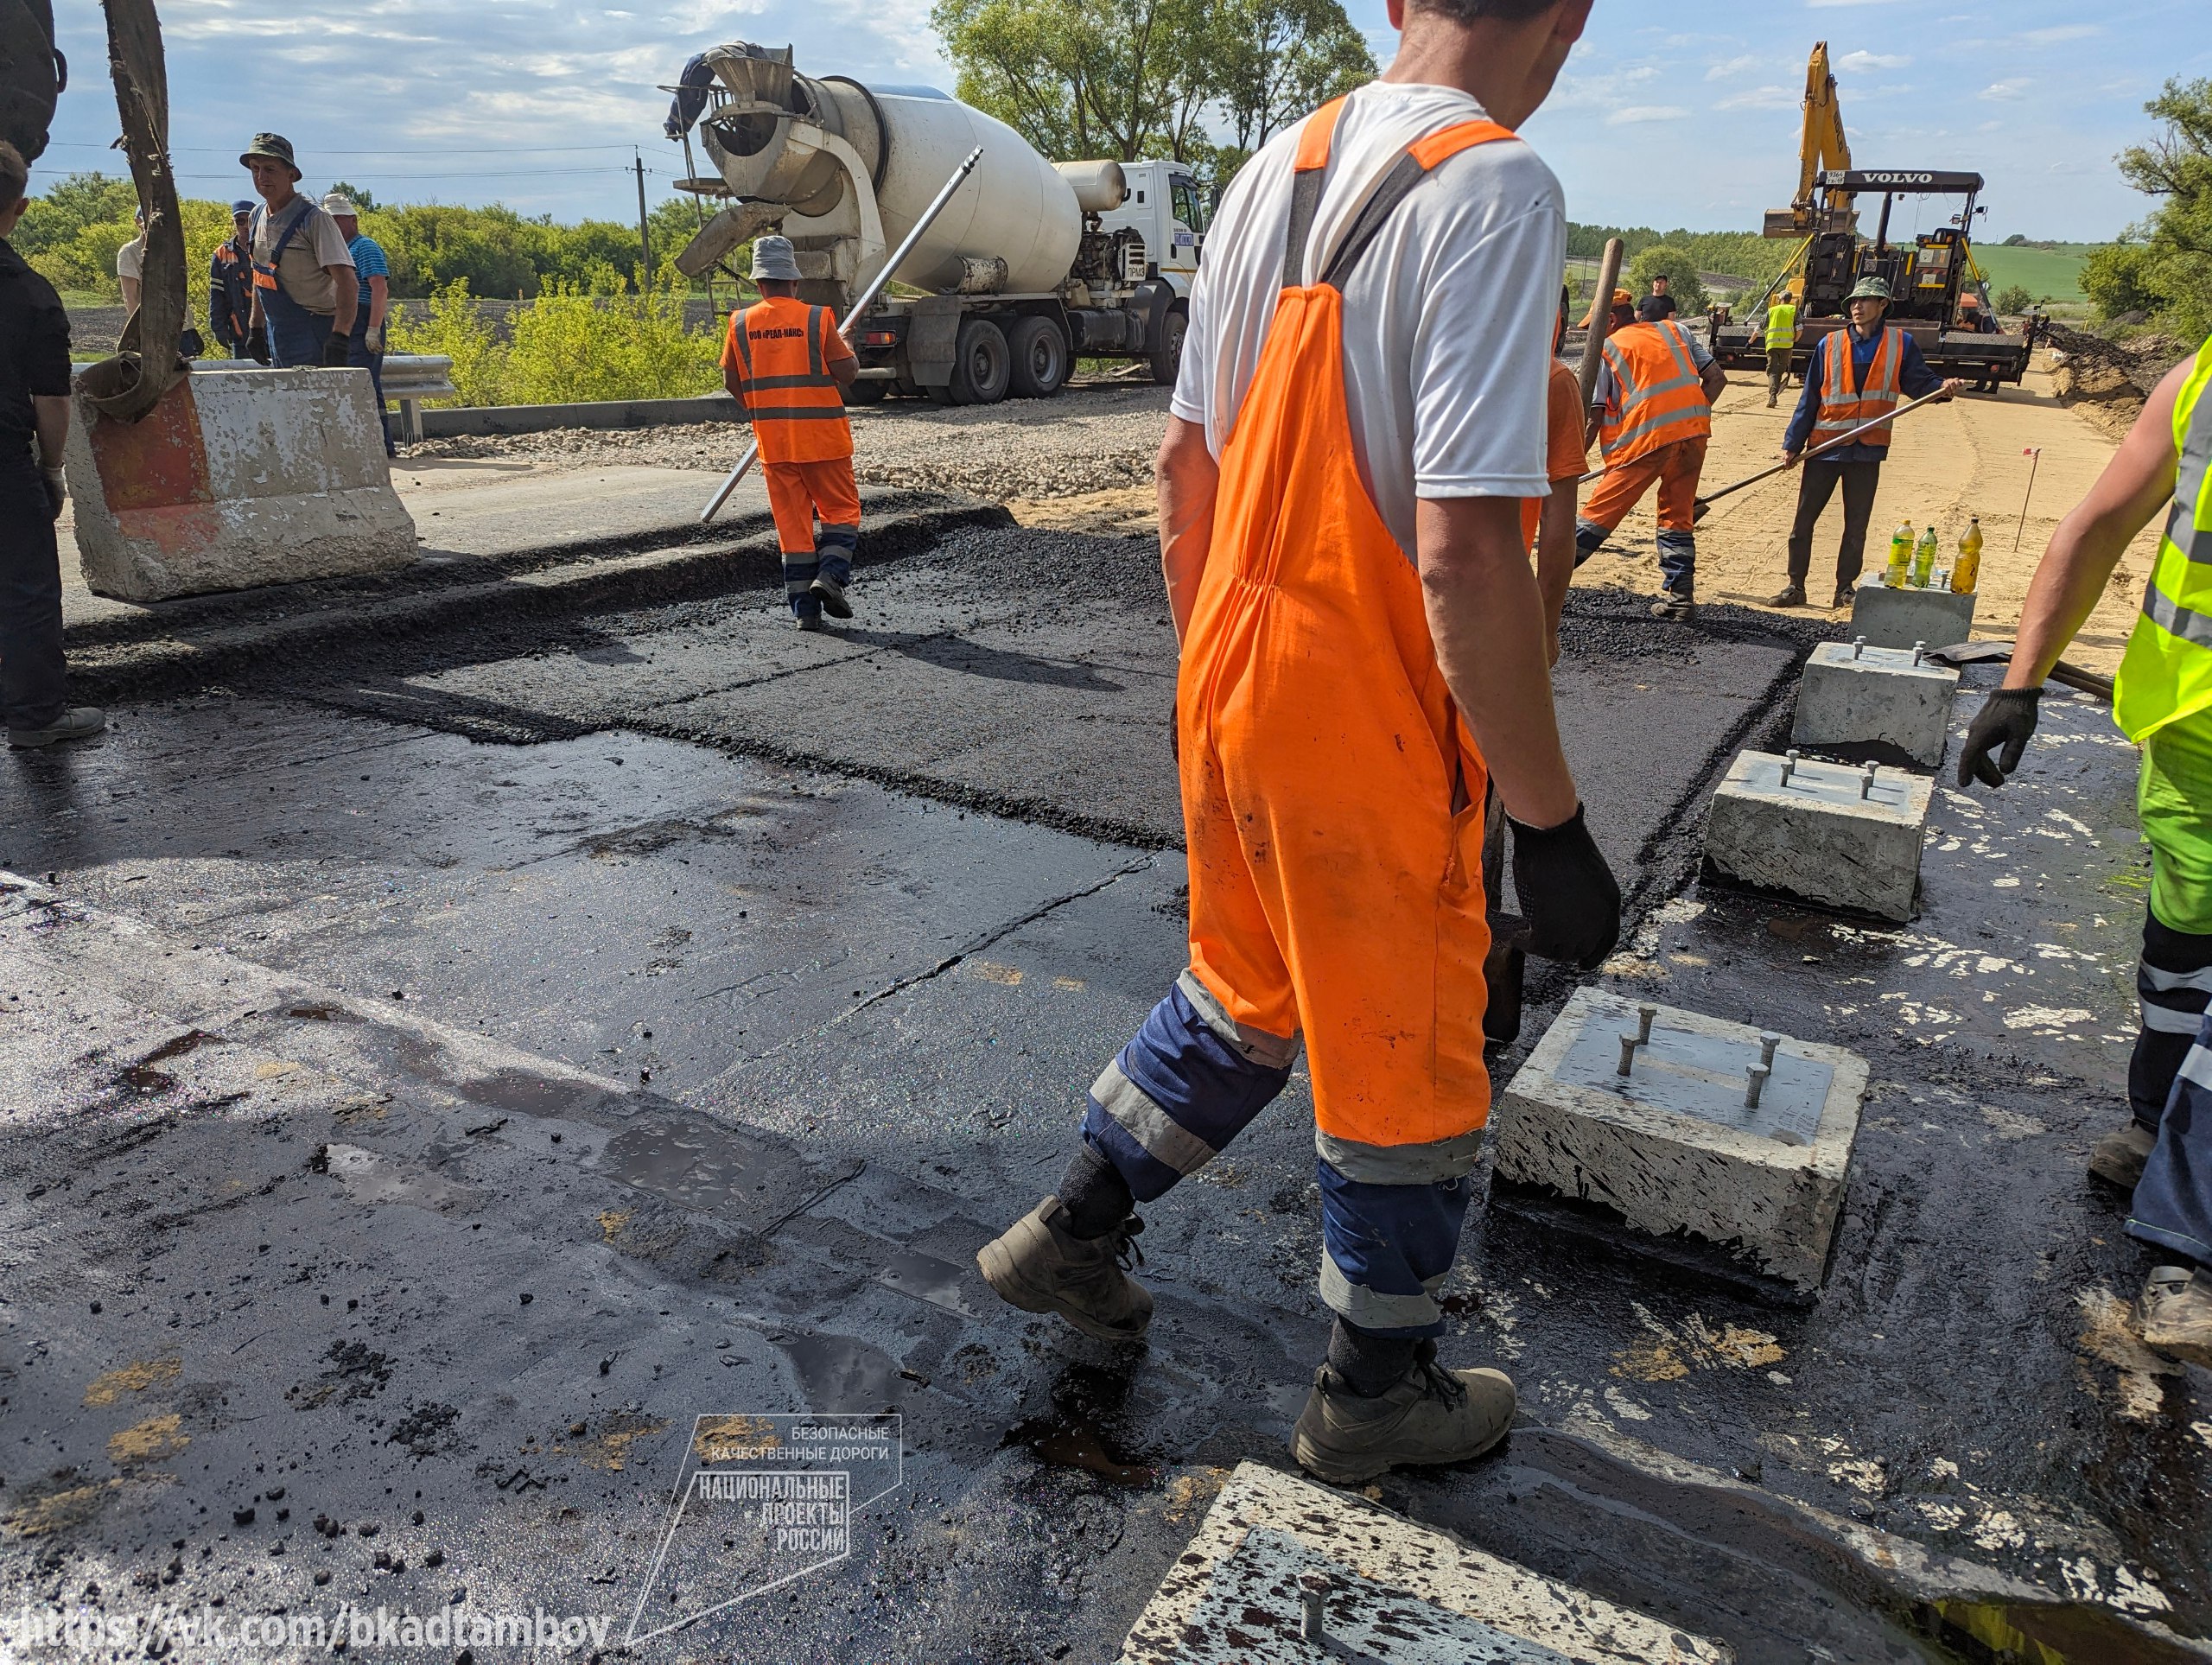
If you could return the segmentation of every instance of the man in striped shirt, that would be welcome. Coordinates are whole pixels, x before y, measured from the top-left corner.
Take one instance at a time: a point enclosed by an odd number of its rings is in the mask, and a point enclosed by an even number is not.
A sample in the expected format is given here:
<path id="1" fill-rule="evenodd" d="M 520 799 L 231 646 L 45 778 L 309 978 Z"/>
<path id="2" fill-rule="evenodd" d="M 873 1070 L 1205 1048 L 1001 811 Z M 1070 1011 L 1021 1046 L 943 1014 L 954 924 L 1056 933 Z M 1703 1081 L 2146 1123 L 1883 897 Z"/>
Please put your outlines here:
<path id="1" fill-rule="evenodd" d="M 369 370 L 388 456 L 396 455 L 381 389 L 381 368 L 385 349 L 385 327 L 389 302 L 389 264 L 381 245 L 359 232 L 359 208 L 345 194 L 334 192 L 325 197 L 321 206 L 332 218 L 346 242 L 359 281 L 353 325 L 348 337 L 348 363 L 353 366 Z"/>

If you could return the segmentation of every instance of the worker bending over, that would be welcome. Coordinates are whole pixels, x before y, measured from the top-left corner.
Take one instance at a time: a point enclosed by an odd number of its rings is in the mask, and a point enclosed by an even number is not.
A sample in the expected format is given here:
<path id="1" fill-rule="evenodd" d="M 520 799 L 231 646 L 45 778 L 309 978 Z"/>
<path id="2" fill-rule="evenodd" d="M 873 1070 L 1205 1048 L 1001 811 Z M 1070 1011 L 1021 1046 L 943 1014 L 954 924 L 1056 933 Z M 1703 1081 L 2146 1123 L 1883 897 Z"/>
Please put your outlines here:
<path id="1" fill-rule="evenodd" d="M 1389 0 L 1403 42 L 1385 78 L 1330 104 L 1268 145 L 1236 175 L 1209 234 L 1158 473 L 1165 580 L 1179 636 L 1178 751 L 1190 870 L 1188 968 L 1092 1087 L 1077 1149 L 1057 1190 L 978 1255 L 982 1275 L 1006 1300 L 1111 1340 L 1141 1337 L 1154 1304 L 1126 1270 L 1141 1222 L 1133 1212 L 1211 1160 L 1285 1088 L 1302 1040 L 1312 1079 L 1323 1221 L 1319 1289 L 1335 1327 L 1292 1442 L 1298 1461 L 1331 1482 L 1361 1481 L 1395 1464 L 1455 1462 L 1490 1448 L 1510 1426 L 1516 1395 L 1499 1372 L 1440 1368 L 1439 1289 L 1452 1264 L 1491 1094 L 1482 1058 L 1487 929 L 1479 855 L 1484 791 L 1493 780 L 1515 826 L 1515 874 L 1532 953 L 1591 966 L 1618 935 L 1619 891 L 1586 829 L 1551 708 L 1542 609 L 1521 531 L 1521 499 L 1543 495 L 1548 344 L 1564 248 L 1563 198 L 1550 169 L 1511 130 L 1538 106 L 1586 22 L 1591 0 Z"/>
<path id="2" fill-rule="evenodd" d="M 1764 341 L 1769 392 L 1768 409 L 1777 406 L 1779 396 L 1789 373 L 1797 333 L 1797 310 L 1793 296 L 1784 290 L 1773 297 L 1767 312 Z"/>
<path id="3" fill-rule="evenodd" d="M 2130 542 L 2169 497 L 2173 500 L 2142 605 L 2115 680 L 2114 722 L 2143 751 L 2138 812 L 2153 860 L 2138 982 L 2141 1018 L 2128 1076 L 2132 1124 L 2097 1141 L 2088 1170 L 2133 1197 L 2126 1231 L 2177 1261 L 2152 1271 L 2135 1311 L 2145 1343 L 2174 1357 L 2212 1368 L 2212 340 L 2162 380 L 2095 486 L 2056 529 L 2031 582 L 2006 678 L 1974 717 L 1958 767 L 1961 786 L 1977 778 L 1993 788 L 2016 770 L 2036 726 L 2044 680 L 2093 609 Z"/>
<path id="4" fill-rule="evenodd" d="M 822 631 L 823 614 L 842 620 L 853 617 L 847 594 L 861 516 L 852 465 L 853 442 L 842 396 L 857 377 L 858 361 L 828 308 L 796 299 L 800 275 L 791 240 L 771 234 L 754 241 L 751 278 L 764 298 L 732 319 L 721 359 L 727 389 L 746 411 L 753 427 L 778 537 L 789 604 L 799 629 Z"/>
<path id="5" fill-rule="evenodd" d="M 1695 543 L 1694 499 L 1711 430 L 1711 403 L 1726 385 L 1725 373 L 1707 349 L 1669 317 L 1637 321 L 1628 292 L 1618 289 L 1611 299 L 1611 324 L 1584 435 L 1599 442 L 1605 473 L 1579 516 L 1576 532 L 1577 564 L 1598 550 L 1627 513 L 1656 482 L 1659 487 L 1657 546 L 1663 594 L 1651 611 L 1661 617 L 1689 618 L 1694 610 Z"/>
<path id="6" fill-rule="evenodd" d="M 1850 327 L 1828 333 L 1808 360 L 1800 401 L 1785 432 L 1783 455 L 1795 464 L 1810 444 L 1815 449 L 1861 425 L 1891 415 L 1901 400 L 1941 392 L 1947 400 L 1962 383 L 1936 377 L 1906 331 L 1882 321 L 1891 298 L 1887 283 L 1878 277 L 1861 278 L 1847 297 Z M 1768 604 L 1777 607 L 1805 606 L 1814 535 L 1819 519 L 1840 484 L 1843 493 L 1844 521 L 1831 607 L 1851 607 L 1883 462 L 1892 431 L 1885 422 L 1853 441 L 1805 459 L 1788 554 L 1788 583 Z"/>

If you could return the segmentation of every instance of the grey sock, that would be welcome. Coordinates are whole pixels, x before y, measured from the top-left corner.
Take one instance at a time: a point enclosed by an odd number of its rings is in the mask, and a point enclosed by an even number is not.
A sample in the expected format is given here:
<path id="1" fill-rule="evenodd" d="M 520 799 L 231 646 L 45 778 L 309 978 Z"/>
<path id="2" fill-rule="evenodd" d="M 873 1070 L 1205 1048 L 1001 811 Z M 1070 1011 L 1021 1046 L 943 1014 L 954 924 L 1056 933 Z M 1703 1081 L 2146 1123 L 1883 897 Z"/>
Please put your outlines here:
<path id="1" fill-rule="evenodd" d="M 1118 1170 L 1087 1142 L 1080 1144 L 1055 1193 L 1067 1211 L 1069 1233 L 1079 1239 L 1096 1238 L 1106 1235 L 1130 1214 L 1134 1207 L 1133 1194 Z"/>
<path id="2" fill-rule="evenodd" d="M 1327 1352 L 1327 1363 L 1353 1395 L 1363 1397 L 1377 1397 L 1401 1379 L 1412 1366 L 1418 1344 L 1418 1338 L 1382 1336 L 1359 1329 L 1338 1317 L 1332 1328 Z"/>

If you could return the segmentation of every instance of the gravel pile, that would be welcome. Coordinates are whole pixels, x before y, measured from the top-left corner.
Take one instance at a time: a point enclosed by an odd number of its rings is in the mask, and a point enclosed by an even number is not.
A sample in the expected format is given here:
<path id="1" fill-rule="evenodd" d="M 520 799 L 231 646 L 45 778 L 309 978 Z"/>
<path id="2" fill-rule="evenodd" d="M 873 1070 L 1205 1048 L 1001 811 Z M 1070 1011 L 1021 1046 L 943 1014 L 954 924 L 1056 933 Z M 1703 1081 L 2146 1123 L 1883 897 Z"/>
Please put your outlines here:
<path id="1" fill-rule="evenodd" d="M 988 407 L 939 407 L 922 401 L 893 400 L 853 411 L 856 476 L 862 482 L 911 489 L 957 492 L 996 500 L 1069 496 L 1147 483 L 1165 428 L 1168 389 L 1147 384 L 1084 383 L 1047 400 L 1011 400 Z M 409 458 L 493 459 L 572 466 L 633 464 L 722 471 L 733 464 L 750 436 L 743 423 L 717 423 L 607 432 L 565 429 L 537 435 L 435 440 L 402 448 Z"/>

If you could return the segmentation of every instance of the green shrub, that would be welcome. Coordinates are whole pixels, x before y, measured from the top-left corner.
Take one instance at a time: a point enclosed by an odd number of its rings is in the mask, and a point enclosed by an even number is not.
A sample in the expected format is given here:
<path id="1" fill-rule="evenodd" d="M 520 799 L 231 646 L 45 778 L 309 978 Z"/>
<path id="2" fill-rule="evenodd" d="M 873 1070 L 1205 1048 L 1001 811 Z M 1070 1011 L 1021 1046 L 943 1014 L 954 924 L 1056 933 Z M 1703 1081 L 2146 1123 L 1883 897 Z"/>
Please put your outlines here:
<path id="1" fill-rule="evenodd" d="M 2113 243 L 2095 249 L 2084 260 L 2080 282 L 2082 289 L 2103 317 L 2109 319 L 2128 313 L 2156 314 L 2163 308 L 2167 298 L 2158 283 L 2152 250 L 2141 244 Z"/>
<path id="2" fill-rule="evenodd" d="M 2016 283 L 1999 290 L 1993 297 L 1993 304 L 1998 313 L 2008 315 L 2019 315 L 2027 312 L 2033 304 L 2033 296 L 2024 286 Z"/>
<path id="3" fill-rule="evenodd" d="M 509 351 L 482 318 L 464 277 L 451 283 L 430 296 L 425 317 L 411 310 L 391 315 L 388 329 L 388 350 L 397 353 L 443 355 L 452 359 L 451 380 L 460 397 L 454 403 L 472 407 L 510 403 Z"/>

